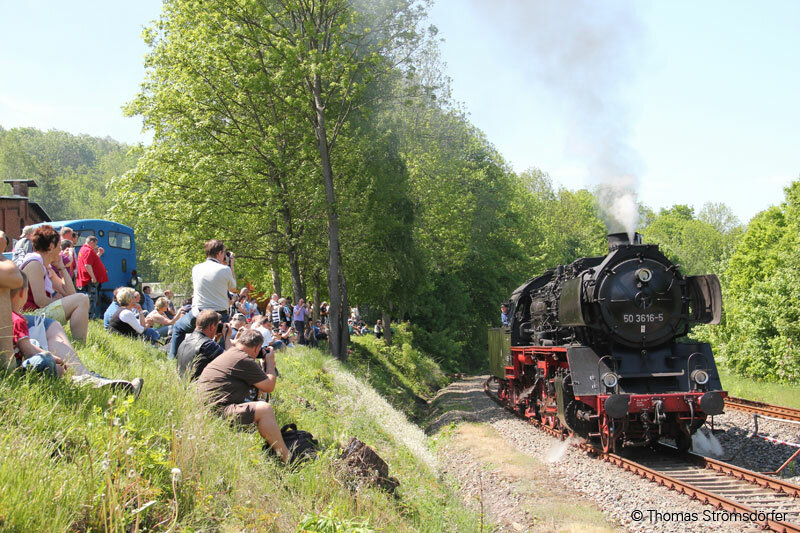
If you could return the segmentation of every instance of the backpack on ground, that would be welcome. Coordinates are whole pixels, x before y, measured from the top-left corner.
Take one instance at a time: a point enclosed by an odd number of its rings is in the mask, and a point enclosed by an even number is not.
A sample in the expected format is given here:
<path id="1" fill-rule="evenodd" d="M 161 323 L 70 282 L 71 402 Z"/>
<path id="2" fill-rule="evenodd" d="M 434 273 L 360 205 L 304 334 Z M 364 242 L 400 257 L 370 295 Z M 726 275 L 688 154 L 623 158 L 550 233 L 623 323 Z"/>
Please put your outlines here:
<path id="1" fill-rule="evenodd" d="M 319 443 L 309 431 L 298 430 L 295 423 L 285 424 L 281 429 L 281 433 L 283 440 L 290 452 L 290 463 L 297 463 L 316 458 L 319 447 Z M 264 448 L 266 451 L 275 453 L 271 446 L 265 443 Z"/>

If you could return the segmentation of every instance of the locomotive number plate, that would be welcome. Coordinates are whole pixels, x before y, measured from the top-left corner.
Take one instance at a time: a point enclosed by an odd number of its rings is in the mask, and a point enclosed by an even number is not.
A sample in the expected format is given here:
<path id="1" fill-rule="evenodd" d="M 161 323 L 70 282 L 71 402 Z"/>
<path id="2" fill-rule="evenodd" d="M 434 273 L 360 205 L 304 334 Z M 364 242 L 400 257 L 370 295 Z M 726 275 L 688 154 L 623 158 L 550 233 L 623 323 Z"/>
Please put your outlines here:
<path id="1" fill-rule="evenodd" d="M 652 313 L 644 314 L 623 314 L 623 323 L 638 323 L 642 324 L 647 323 L 664 322 L 664 313 Z"/>

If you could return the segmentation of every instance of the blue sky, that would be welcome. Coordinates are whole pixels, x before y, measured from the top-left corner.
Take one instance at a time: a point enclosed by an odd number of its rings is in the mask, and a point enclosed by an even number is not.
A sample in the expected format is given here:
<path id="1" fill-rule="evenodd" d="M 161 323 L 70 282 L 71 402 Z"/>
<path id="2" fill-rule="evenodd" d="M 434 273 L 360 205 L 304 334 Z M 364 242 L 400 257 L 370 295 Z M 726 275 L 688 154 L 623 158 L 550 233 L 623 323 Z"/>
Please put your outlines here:
<path id="1" fill-rule="evenodd" d="M 452 79 L 453 95 L 470 114 L 471 119 L 517 171 L 535 166 L 549 173 L 555 183 L 574 189 L 598 184 L 591 144 L 611 130 L 625 149 L 614 151 L 616 160 L 622 151 L 642 202 L 656 208 L 684 202 L 699 208 L 707 201 L 726 202 L 743 221 L 782 198 L 782 188 L 800 175 L 800 31 L 800 1 L 607 1 L 439 0 L 431 10 L 431 21 L 439 28 L 446 71 Z M 160 1 L 112 2 L 76 0 L 72 2 L 0 0 L 0 124 L 4 127 L 28 126 L 110 137 L 129 143 L 147 142 L 138 119 L 121 117 L 121 105 L 133 97 L 143 77 L 144 46 L 140 37 L 142 27 L 160 13 Z M 608 54 L 599 61 L 591 45 L 575 79 L 563 76 L 561 58 L 570 57 L 585 28 L 607 35 L 597 43 Z M 600 115 L 575 101 L 586 97 L 606 111 Z M 541 58 L 544 53 L 558 60 L 548 67 Z"/>

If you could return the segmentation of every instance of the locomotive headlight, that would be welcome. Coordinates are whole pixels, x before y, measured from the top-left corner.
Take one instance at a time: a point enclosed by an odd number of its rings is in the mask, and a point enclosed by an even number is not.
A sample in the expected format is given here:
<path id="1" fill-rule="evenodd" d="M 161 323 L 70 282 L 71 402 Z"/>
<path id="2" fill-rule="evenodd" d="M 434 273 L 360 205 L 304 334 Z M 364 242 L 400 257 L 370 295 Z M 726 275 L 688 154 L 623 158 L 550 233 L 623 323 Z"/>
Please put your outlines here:
<path id="1" fill-rule="evenodd" d="M 704 385 L 708 383 L 710 378 L 709 374 L 705 370 L 697 369 L 692 372 L 691 375 L 692 380 L 699 385 Z"/>
<path id="2" fill-rule="evenodd" d="M 652 278 L 652 271 L 646 268 L 642 268 L 636 271 L 636 276 L 638 280 L 644 283 L 649 282 Z"/>
<path id="3" fill-rule="evenodd" d="M 618 382 L 618 378 L 616 374 L 612 372 L 607 372 L 602 375 L 601 380 L 603 382 L 604 386 L 608 388 L 615 388 Z"/>

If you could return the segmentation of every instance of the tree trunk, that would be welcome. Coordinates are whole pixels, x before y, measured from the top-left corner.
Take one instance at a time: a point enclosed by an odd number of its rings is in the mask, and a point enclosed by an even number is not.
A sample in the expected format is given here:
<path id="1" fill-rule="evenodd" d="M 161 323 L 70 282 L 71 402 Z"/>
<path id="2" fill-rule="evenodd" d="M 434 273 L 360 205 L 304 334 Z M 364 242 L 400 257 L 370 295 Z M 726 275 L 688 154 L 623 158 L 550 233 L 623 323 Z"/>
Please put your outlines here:
<path id="1" fill-rule="evenodd" d="M 303 289 L 299 263 L 299 259 L 295 245 L 290 244 L 287 249 L 289 258 L 289 263 L 292 281 L 293 303 L 296 305 L 300 298 L 304 298 L 305 296 Z"/>
<path id="2" fill-rule="evenodd" d="M 270 255 L 271 272 L 272 276 L 273 292 L 281 297 L 282 288 L 281 283 L 279 263 L 279 257 L 277 251 L 273 251 Z M 277 234 L 277 219 L 273 221 L 272 228 L 272 235 Z"/>
<path id="3" fill-rule="evenodd" d="M 312 84 L 315 118 L 315 132 L 317 137 L 323 181 L 326 195 L 326 206 L 328 225 L 329 249 L 328 282 L 330 299 L 329 312 L 329 348 L 333 356 L 342 361 L 346 360 L 349 341 L 349 332 L 347 326 L 348 310 L 348 299 L 346 281 L 342 265 L 338 231 L 338 216 L 334 185 L 334 178 L 330 158 L 325 121 L 325 109 L 321 98 L 322 90 L 320 77 L 315 74 Z"/>
<path id="4" fill-rule="evenodd" d="M 320 306 L 321 302 L 320 297 L 320 290 L 321 278 L 319 270 L 315 270 L 313 277 L 314 286 L 313 301 L 314 299 L 313 314 L 313 321 L 316 323 L 320 318 Z"/>
<path id="5" fill-rule="evenodd" d="M 388 346 L 392 344 L 391 319 L 391 314 L 386 309 L 382 309 L 382 323 L 385 341 Z M 391 302 L 389 305 L 391 309 Z"/>
<path id="6" fill-rule="evenodd" d="M 284 228 L 287 240 L 287 253 L 292 283 L 293 304 L 296 304 L 300 298 L 305 296 L 303 293 L 302 278 L 300 273 L 298 249 L 294 241 L 295 236 L 290 209 L 286 197 L 284 197 L 284 203 L 280 210 L 284 221 Z"/>

